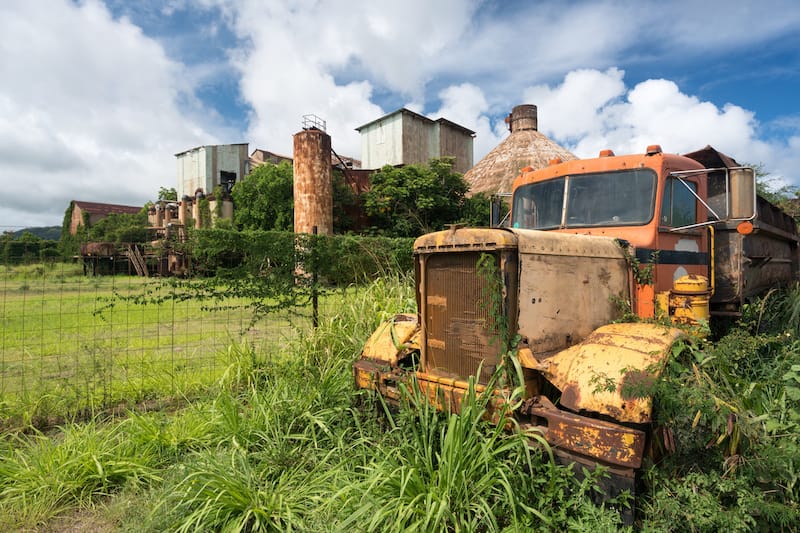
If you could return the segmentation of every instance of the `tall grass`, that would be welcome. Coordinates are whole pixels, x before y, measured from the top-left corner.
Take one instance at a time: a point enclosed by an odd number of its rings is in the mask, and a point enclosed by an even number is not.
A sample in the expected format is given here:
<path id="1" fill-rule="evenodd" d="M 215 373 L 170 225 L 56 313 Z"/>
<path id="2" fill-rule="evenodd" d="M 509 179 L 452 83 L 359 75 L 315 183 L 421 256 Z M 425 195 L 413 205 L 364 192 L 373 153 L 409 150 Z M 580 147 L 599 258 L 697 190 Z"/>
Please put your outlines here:
<path id="1" fill-rule="evenodd" d="M 367 466 L 363 480 L 350 488 L 357 500 L 354 512 L 344 524 L 353 526 L 365 524 L 368 531 L 402 531 L 485 530 L 496 531 L 507 526 L 531 525 L 531 518 L 540 524 L 548 524 L 545 516 L 525 500 L 531 495 L 529 477 L 538 474 L 546 478 L 552 477 L 552 470 L 533 459 L 525 435 L 505 432 L 504 422 L 493 424 L 486 422 L 488 394 L 477 396 L 472 385 L 462 406 L 460 415 L 438 413 L 417 386 L 411 389 L 411 397 L 397 424 L 390 418 L 398 442 L 386 447 Z"/>
<path id="2" fill-rule="evenodd" d="M 345 299 L 335 315 L 324 318 L 315 334 L 303 336 L 285 349 L 262 353 L 246 343 L 232 344 L 225 354 L 229 362 L 212 394 L 174 412 L 129 413 L 125 418 L 64 425 L 58 437 L 20 435 L 5 438 L 0 472 L 1 522 L 22 528 L 37 527 L 60 514 L 103 503 L 118 530 L 327 531 L 433 529 L 498 531 L 502 530 L 565 529 L 580 523 L 597 530 L 615 530 L 619 524 L 618 514 L 593 507 L 586 495 L 592 491 L 592 481 L 576 482 L 568 469 L 554 465 L 546 454 L 528 449 L 526 436 L 505 432 L 503 426 L 484 421 L 487 399 L 470 394 L 461 416 L 439 413 L 417 397 L 418 407 L 386 418 L 370 395 L 353 390 L 351 364 L 361 346 L 381 320 L 413 307 L 413 291 L 409 279 L 381 280 Z"/>
<path id="3" fill-rule="evenodd" d="M 470 391 L 459 416 L 434 410 L 412 386 L 408 407 L 386 414 L 374 396 L 352 389 L 351 362 L 380 320 L 414 308 L 412 283 L 408 279 L 378 280 L 362 291 L 345 293 L 335 314 L 321 317 L 319 330 L 273 350 L 261 350 L 246 342 L 232 343 L 221 356 L 226 362 L 214 386 L 201 397 L 174 411 L 127 413 L 125 417 L 64 425 L 56 435 L 6 435 L 0 443 L 0 523 L 19 528 L 41 527 L 55 516 L 94 506 L 106 515 L 112 528 L 128 531 L 614 531 L 622 529 L 619 509 L 592 504 L 602 470 L 576 477 L 571 469 L 552 462 L 544 446 L 528 447 L 538 437 L 505 430 L 505 423 L 491 423 L 485 415 L 487 398 Z M 716 344 L 696 345 L 676 354 L 657 393 L 664 422 L 671 427 L 680 452 L 647 469 L 647 483 L 636 525 L 645 530 L 792 530 L 798 521 L 798 473 L 800 469 L 800 342 L 783 330 L 759 331 L 759 323 L 786 326 L 786 319 L 768 317 L 756 303 L 741 324 Z"/>
<path id="4" fill-rule="evenodd" d="M 41 434 L 30 437 L 14 437 L 4 442 L 4 452 L 0 458 L 0 514 L 6 527 L 39 525 L 48 518 L 71 508 L 92 505 L 98 498 L 111 495 L 124 484 L 146 484 L 159 479 L 156 467 L 156 457 L 150 449 L 139 447 L 137 442 L 129 439 L 123 425 L 101 425 L 91 422 L 87 424 L 64 426 L 58 440 Z"/>

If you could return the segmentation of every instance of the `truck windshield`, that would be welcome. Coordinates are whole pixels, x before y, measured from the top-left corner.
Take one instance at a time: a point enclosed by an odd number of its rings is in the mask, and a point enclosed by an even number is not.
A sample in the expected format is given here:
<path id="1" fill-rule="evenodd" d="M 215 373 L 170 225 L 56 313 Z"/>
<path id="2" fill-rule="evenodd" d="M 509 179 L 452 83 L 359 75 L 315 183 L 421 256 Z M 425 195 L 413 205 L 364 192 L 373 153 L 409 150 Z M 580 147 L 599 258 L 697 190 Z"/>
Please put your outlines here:
<path id="1" fill-rule="evenodd" d="M 569 176 L 521 186 L 514 192 L 512 206 L 512 227 L 531 229 L 573 228 L 595 226 L 642 225 L 652 221 L 654 209 L 656 174 L 649 168 Z"/>

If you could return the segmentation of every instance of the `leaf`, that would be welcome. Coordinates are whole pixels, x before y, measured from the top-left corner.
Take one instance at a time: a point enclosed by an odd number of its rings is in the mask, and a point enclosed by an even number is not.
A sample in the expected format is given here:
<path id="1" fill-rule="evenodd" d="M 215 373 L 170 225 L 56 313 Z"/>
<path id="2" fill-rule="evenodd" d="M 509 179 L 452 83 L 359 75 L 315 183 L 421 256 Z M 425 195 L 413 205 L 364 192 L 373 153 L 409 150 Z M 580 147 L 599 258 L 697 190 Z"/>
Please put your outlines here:
<path id="1" fill-rule="evenodd" d="M 702 412 L 701 410 L 698 410 L 693 420 L 692 427 L 692 428 L 696 428 L 701 418 Z"/>

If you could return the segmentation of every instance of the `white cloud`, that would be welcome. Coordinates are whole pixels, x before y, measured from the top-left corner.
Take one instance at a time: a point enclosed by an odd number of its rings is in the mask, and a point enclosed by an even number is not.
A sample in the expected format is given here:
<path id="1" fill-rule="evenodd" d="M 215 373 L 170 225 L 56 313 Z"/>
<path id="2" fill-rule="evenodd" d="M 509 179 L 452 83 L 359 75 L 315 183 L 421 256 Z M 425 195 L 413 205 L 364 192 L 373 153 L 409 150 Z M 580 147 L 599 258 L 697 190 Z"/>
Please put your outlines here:
<path id="1" fill-rule="evenodd" d="M 800 136 L 792 136 L 786 141 L 764 139 L 760 136 L 762 131 L 754 113 L 734 104 L 717 105 L 683 93 L 674 81 L 659 79 L 646 80 L 629 89 L 624 84 L 622 71 L 613 68 L 606 71 L 582 70 L 567 73 L 562 84 L 556 86 L 538 85 L 524 91 L 524 99 L 539 106 L 539 130 L 561 143 L 580 157 L 595 157 L 600 150 L 610 148 L 618 154 L 642 153 L 649 144 L 660 144 L 666 152 L 684 153 L 699 149 L 708 144 L 744 163 L 760 163 L 781 182 L 789 183 L 800 161 L 796 147 L 800 144 Z M 785 127 L 797 126 L 792 120 L 784 120 L 780 123 Z"/>
<path id="2" fill-rule="evenodd" d="M 190 73 L 166 56 L 162 47 L 125 19 L 115 21 L 101 2 L 90 0 L 77 4 L 54 0 L 33 2 L 19 1 L 5 2 L 0 23 L 0 119 L 0 174 L 5 190 L 0 199 L 0 226 L 58 225 L 71 199 L 140 205 L 155 196 L 160 186 L 173 184 L 175 177 L 175 153 L 187 147 L 214 141 L 214 136 L 191 114 L 200 112 L 185 81 Z"/>
<path id="3" fill-rule="evenodd" d="M 476 160 L 494 146 L 506 133 L 498 116 L 507 114 L 515 104 L 531 102 L 540 105 L 540 122 L 546 128 L 556 110 L 562 118 L 549 125 L 553 134 L 576 145 L 598 120 L 614 120 L 613 113 L 623 112 L 613 104 L 626 94 L 622 70 L 613 66 L 625 54 L 635 61 L 656 60 L 680 50 L 702 45 L 711 53 L 766 38 L 769 32 L 787 31 L 796 25 L 793 14 L 787 22 L 768 24 L 769 30 L 753 29 L 743 36 L 738 30 L 753 22 L 747 9 L 722 9 L 716 2 L 704 12 L 702 24 L 687 3 L 669 7 L 647 2 L 578 2 L 566 5 L 552 2 L 513 6 L 476 2 L 414 0 L 406 3 L 314 1 L 296 3 L 220 0 L 234 21 L 237 35 L 250 44 L 237 55 L 243 98 L 253 107 L 249 133 L 254 145 L 287 153 L 291 151 L 290 135 L 299 130 L 302 114 L 313 113 L 325 119 L 338 152 L 358 155 L 360 143 L 354 128 L 394 109 L 382 109 L 375 103 L 381 91 L 405 96 L 407 108 L 420 112 L 430 110 L 429 88 L 438 87 L 441 109 L 428 115 L 444 116 L 477 131 Z M 558 92 L 540 83 L 520 95 L 520 87 L 538 79 L 557 80 L 566 74 Z M 481 110 L 460 110 L 460 106 L 474 104 L 464 86 L 481 93 Z M 717 21 L 725 21 L 725 31 L 689 31 L 685 28 L 718 28 Z M 675 31 L 652 32 L 665 19 Z M 615 140 L 625 135 L 621 124 L 608 139 Z M 587 69 L 581 65 L 602 65 L 605 70 Z M 723 116 L 733 119 L 734 111 L 724 111 Z M 581 145 L 592 145 L 593 136 Z M 646 135 L 646 130 L 628 133 Z"/>
<path id="4" fill-rule="evenodd" d="M 236 33 L 250 45 L 237 53 L 235 61 L 240 72 L 243 98 L 253 107 L 249 133 L 254 145 L 280 152 L 291 152 L 291 135 L 300 130 L 302 114 L 315 114 L 326 120 L 336 151 L 357 157 L 360 151 L 360 137 L 353 129 L 395 109 L 382 109 L 373 101 L 376 87 L 385 88 L 406 98 L 408 107 L 425 107 L 424 86 L 435 74 L 439 56 L 454 43 L 469 25 L 473 5 L 455 0 L 431 3 L 426 0 L 415 0 L 402 3 L 366 2 L 356 5 L 327 1 L 294 3 L 290 9 L 282 3 L 246 0 L 226 5 L 234 14 Z"/>
<path id="5" fill-rule="evenodd" d="M 596 130 L 603 124 L 602 113 L 607 106 L 614 103 L 625 94 L 624 72 L 616 68 L 610 68 L 604 72 L 588 69 L 577 70 L 567 73 L 562 84 L 552 88 L 547 85 L 538 85 L 524 90 L 523 100 L 527 103 L 535 103 L 539 108 L 539 126 L 540 130 L 561 140 L 569 141 L 579 139 Z"/>
<path id="6" fill-rule="evenodd" d="M 475 161 L 508 135 L 502 119 L 519 103 L 538 104 L 540 129 L 580 155 L 594 156 L 600 148 L 613 148 L 619 153 L 640 151 L 648 144 L 661 143 L 665 150 L 681 152 L 711 144 L 742 161 L 761 162 L 772 172 L 793 180 L 800 140 L 796 109 L 766 125 L 741 104 L 704 101 L 671 80 L 659 79 L 661 61 L 679 69 L 697 59 L 747 53 L 794 38 L 800 25 L 800 11 L 786 0 L 736 3 L 711 0 L 700 6 L 686 0 L 670 2 L 619 0 L 520 3 L 450 0 L 365 1 L 154 0 L 131 3 L 107 0 L 115 12 L 129 15 L 115 20 L 101 0 L 6 0 L 0 20 L 0 175 L 7 186 L 0 200 L 0 225 L 59 223 L 68 201 L 74 199 L 140 204 L 175 179 L 174 153 L 196 145 L 244 141 L 261 148 L 291 155 L 293 134 L 300 130 L 302 114 L 315 114 L 326 120 L 337 153 L 359 157 L 361 140 L 354 128 L 402 105 L 435 118 L 442 116 L 476 131 Z M 238 81 L 241 101 L 251 109 L 245 134 L 222 127 L 223 118 L 197 100 L 208 79 Z M 626 85 L 622 65 L 642 83 Z M 180 27 L 181 12 L 189 10 L 192 26 Z M 160 42 L 147 35 L 132 20 L 161 35 Z M 238 47 L 218 54 L 217 43 Z M 727 81 L 711 77 L 707 86 Z M 159 25 L 161 18 L 171 18 L 171 24 Z M 757 16 L 767 12 L 781 14 L 775 17 Z M 231 30 L 240 41 L 228 41 Z"/>

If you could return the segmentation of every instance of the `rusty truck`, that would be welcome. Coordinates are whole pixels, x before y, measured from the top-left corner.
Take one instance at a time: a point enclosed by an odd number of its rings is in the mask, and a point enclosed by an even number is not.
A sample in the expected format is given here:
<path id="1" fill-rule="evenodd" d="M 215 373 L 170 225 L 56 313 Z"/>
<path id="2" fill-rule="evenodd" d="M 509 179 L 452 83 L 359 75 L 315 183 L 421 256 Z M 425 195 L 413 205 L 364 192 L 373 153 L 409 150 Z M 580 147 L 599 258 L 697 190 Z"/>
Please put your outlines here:
<path id="1" fill-rule="evenodd" d="M 635 477 L 650 446 L 654 423 L 652 397 L 630 393 L 634 385 L 658 378 L 674 344 L 686 334 L 675 323 L 703 324 L 739 314 L 745 301 L 773 286 L 795 280 L 798 272 L 798 232 L 793 219 L 757 195 L 754 171 L 710 147 L 684 155 L 668 154 L 655 144 L 642 154 L 618 156 L 606 149 L 596 158 L 563 162 L 556 160 L 543 169 L 524 168 L 513 184 L 509 224 L 505 227 L 468 228 L 455 226 L 417 238 L 414 245 L 417 313 L 399 314 L 379 327 L 367 342 L 353 368 L 357 388 L 375 390 L 389 403 L 398 403 L 412 379 L 437 407 L 457 411 L 471 380 L 478 392 L 485 390 L 507 351 L 497 336 L 515 339 L 511 348 L 524 381 L 524 399 L 511 406 L 519 429 L 540 431 L 561 462 L 592 467 L 603 465 L 611 473 L 610 491 L 633 490 Z M 508 401 L 508 391 L 494 384 L 492 406 Z M 490 291 L 498 292 L 497 305 L 486 304 Z M 642 320 L 618 322 L 627 312 Z"/>

